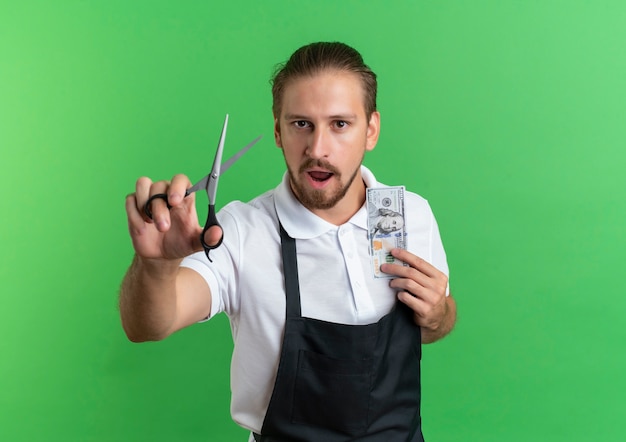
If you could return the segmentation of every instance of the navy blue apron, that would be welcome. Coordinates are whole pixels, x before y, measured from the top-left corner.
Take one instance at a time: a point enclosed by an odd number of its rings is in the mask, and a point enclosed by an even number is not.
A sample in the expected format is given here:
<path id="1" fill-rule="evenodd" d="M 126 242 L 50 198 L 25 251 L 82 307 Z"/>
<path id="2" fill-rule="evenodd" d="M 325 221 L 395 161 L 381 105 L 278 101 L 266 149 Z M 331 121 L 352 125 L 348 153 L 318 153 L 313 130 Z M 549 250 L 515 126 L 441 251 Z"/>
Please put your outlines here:
<path id="1" fill-rule="evenodd" d="M 423 442 L 420 412 L 420 374 L 421 342 L 420 329 L 413 321 L 413 311 L 398 301 L 393 310 L 376 323 L 365 325 L 345 325 L 302 317 L 301 310 L 296 253 L 296 241 L 287 234 L 281 225 L 282 256 L 286 289 L 286 320 L 279 366 L 273 392 L 260 434 L 253 434 L 257 442 L 284 442 L 289 441 L 330 442 L 341 441 L 394 442 L 398 441 Z"/>

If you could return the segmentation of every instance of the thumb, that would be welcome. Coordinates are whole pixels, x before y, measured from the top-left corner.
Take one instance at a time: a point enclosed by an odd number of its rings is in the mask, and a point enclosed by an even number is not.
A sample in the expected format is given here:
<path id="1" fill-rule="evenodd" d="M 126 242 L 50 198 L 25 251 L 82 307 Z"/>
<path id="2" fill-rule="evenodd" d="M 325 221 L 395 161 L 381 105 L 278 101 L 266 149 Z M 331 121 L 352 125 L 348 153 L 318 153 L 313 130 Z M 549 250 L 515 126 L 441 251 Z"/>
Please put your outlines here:
<path id="1" fill-rule="evenodd" d="M 223 231 L 220 226 L 214 225 L 209 228 L 204 234 L 204 240 L 207 245 L 211 246 L 215 246 L 221 242 L 223 235 Z"/>

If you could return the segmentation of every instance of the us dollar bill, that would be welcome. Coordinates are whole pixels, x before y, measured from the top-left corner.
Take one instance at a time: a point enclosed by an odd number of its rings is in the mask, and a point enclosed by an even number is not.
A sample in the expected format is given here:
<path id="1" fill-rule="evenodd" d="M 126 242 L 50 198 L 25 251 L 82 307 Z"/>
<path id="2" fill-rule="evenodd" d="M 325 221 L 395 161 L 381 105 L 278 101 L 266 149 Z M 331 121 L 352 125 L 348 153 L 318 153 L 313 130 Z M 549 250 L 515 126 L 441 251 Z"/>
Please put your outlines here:
<path id="1" fill-rule="evenodd" d="M 391 254 L 391 249 L 396 248 L 406 249 L 405 211 L 404 198 L 405 186 L 393 186 L 395 187 L 367 188 L 366 201 L 368 216 L 368 231 L 371 262 L 375 278 L 393 278 L 394 276 L 381 271 L 380 266 L 385 263 L 406 264 L 395 259 Z"/>

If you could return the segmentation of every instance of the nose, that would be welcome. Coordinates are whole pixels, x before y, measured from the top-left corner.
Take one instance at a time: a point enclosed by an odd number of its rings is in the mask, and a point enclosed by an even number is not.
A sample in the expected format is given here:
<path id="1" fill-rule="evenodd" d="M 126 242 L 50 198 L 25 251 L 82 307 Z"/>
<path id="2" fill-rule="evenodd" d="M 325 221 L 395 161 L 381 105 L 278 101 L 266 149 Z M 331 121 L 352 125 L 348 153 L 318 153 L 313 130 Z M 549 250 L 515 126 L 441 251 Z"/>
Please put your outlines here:
<path id="1" fill-rule="evenodd" d="M 319 159 L 328 157 L 329 152 L 328 139 L 327 134 L 320 128 L 316 127 L 311 133 L 309 138 L 307 141 L 307 147 L 306 152 L 308 156 L 314 159 Z"/>

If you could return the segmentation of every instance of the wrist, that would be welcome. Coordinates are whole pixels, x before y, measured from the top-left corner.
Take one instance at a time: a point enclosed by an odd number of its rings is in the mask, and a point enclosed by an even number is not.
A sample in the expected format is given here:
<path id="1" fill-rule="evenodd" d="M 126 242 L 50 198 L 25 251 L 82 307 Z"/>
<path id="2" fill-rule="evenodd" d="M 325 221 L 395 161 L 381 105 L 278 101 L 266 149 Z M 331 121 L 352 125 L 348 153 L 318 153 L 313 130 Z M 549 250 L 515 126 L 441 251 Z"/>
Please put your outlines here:
<path id="1" fill-rule="evenodd" d="M 431 323 L 426 326 L 422 326 L 422 343 L 426 344 L 434 342 L 442 338 L 451 332 L 456 322 L 456 303 L 450 296 L 446 296 L 444 300 L 443 312 L 440 317 L 439 320 Z"/>
<path id="2" fill-rule="evenodd" d="M 138 255 L 135 255 L 133 266 L 140 273 L 145 275 L 151 279 L 162 280 L 168 280 L 176 277 L 182 259 L 170 259 L 148 258 L 142 257 Z"/>

